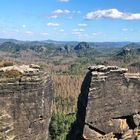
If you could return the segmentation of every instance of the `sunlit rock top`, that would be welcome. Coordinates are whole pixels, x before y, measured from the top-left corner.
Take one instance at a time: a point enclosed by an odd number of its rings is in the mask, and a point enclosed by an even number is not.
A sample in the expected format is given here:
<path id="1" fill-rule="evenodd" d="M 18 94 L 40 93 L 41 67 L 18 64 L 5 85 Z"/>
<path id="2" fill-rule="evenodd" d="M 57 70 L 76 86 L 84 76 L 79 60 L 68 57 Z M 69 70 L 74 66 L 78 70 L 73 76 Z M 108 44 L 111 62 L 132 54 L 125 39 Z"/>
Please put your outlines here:
<path id="1" fill-rule="evenodd" d="M 99 65 L 95 66 L 91 66 L 88 68 L 90 71 L 103 72 L 118 72 L 125 73 L 129 70 L 125 68 L 121 68 L 117 66 L 108 66 L 102 65 Z"/>
<path id="2" fill-rule="evenodd" d="M 22 74 L 35 74 L 40 72 L 40 66 L 32 64 L 30 65 L 20 65 L 22 66 L 17 65 L 9 66 L 0 68 L 0 73 L 4 73 L 12 70 L 15 70 L 21 73 Z"/>

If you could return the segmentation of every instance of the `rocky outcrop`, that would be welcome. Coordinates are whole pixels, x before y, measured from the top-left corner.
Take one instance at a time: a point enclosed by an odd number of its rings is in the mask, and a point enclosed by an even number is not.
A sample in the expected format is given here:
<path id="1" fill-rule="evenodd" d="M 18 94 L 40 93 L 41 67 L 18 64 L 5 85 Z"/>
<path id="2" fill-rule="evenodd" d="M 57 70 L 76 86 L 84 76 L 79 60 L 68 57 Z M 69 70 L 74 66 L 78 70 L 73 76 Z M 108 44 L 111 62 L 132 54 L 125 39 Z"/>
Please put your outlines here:
<path id="1" fill-rule="evenodd" d="M 81 93 L 78 100 L 78 105 L 77 120 L 72 126 L 70 133 L 67 138 L 69 140 L 83 140 L 81 139 L 88 140 L 140 140 L 140 75 L 138 72 L 137 74 L 127 73 L 127 69 L 123 69 L 115 66 L 93 66 L 89 67 L 89 71 L 86 76 L 83 82 L 81 89 Z"/>
<path id="2" fill-rule="evenodd" d="M 121 51 L 119 52 L 118 52 L 117 56 L 133 56 L 131 55 L 137 56 L 135 55 L 139 54 L 140 50 L 140 44 L 135 43 L 131 43 L 123 47 Z"/>
<path id="3" fill-rule="evenodd" d="M 48 129 L 51 116 L 51 108 L 53 94 L 52 85 L 52 81 L 48 75 L 41 71 L 37 70 L 37 66 L 33 65 L 32 64 L 32 68 L 26 69 L 30 66 L 19 67 L 22 69 L 19 69 L 23 74 L 17 77 L 8 78 L 4 77 L 1 76 L 0 81 L 0 139 L 3 140 L 47 140 L 48 138 Z M 18 70 L 17 65 L 12 68 Z M 9 70 L 10 68 L 6 69 Z"/>
<path id="4" fill-rule="evenodd" d="M 133 51 L 131 49 L 127 48 L 123 48 L 121 52 L 116 55 L 119 56 L 124 56 L 131 55 Z"/>
<path id="5" fill-rule="evenodd" d="M 81 42 L 73 48 L 75 49 L 73 50 L 83 50 L 91 48 L 91 46 L 86 42 Z"/>

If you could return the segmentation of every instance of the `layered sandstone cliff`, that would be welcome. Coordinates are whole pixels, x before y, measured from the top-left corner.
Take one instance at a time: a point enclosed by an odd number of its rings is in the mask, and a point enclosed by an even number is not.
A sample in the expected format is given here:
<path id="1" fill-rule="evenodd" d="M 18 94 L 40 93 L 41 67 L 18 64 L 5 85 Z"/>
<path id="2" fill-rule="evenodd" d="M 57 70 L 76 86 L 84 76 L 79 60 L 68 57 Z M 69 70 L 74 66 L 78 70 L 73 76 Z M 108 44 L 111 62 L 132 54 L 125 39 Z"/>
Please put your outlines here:
<path id="1" fill-rule="evenodd" d="M 0 81 L 0 139 L 3 140 L 47 140 L 48 138 L 48 129 L 51 116 L 51 107 L 53 94 L 52 85 L 52 81 L 48 75 L 43 72 L 40 71 L 37 66 L 34 65 L 30 66 L 14 66 L 3 68 L 0 69 L 0 76 L 1 74 Z M 21 75 L 15 75 L 12 77 L 5 77 L 4 74 L 9 71 L 11 75 L 10 71 L 12 72 L 19 71 Z"/>
<path id="2" fill-rule="evenodd" d="M 127 73 L 128 70 L 113 66 L 91 66 L 83 82 L 81 89 L 81 93 L 78 100 L 78 105 L 77 120 L 73 125 L 69 135 L 67 139 L 70 140 L 83 140 L 81 139 L 90 140 L 140 140 L 140 74 Z"/>

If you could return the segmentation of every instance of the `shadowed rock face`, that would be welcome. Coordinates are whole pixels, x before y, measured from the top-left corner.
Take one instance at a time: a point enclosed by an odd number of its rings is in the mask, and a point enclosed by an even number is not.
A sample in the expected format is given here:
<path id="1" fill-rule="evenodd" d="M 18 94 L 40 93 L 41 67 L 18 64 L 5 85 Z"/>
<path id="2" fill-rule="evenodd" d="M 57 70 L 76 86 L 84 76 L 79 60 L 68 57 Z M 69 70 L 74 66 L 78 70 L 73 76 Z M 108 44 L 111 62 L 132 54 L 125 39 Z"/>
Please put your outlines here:
<path id="1" fill-rule="evenodd" d="M 86 42 L 80 42 L 76 47 L 75 45 L 74 50 L 78 50 L 89 49 L 90 47 L 90 45 Z"/>
<path id="2" fill-rule="evenodd" d="M 109 67 L 101 66 L 94 66 L 89 68 L 89 71 L 85 78 L 85 79 L 81 88 L 81 93 L 78 100 L 78 105 L 77 120 L 73 125 L 69 135 L 67 138 L 69 140 L 83 140 L 81 139 L 90 140 L 119 140 L 117 139 L 128 140 L 133 139 L 140 140 L 140 74 L 134 74 L 126 73 L 127 71 L 126 69 L 122 69 L 114 66 L 107 66 Z"/>
<path id="3" fill-rule="evenodd" d="M 49 76 L 40 72 L 36 74 L 29 74 L 21 76 L 22 77 L 7 79 L 0 79 L 0 139 L 5 140 L 47 140 L 48 138 L 48 129 L 51 116 L 51 108 L 53 93 L 52 86 L 52 82 Z"/>

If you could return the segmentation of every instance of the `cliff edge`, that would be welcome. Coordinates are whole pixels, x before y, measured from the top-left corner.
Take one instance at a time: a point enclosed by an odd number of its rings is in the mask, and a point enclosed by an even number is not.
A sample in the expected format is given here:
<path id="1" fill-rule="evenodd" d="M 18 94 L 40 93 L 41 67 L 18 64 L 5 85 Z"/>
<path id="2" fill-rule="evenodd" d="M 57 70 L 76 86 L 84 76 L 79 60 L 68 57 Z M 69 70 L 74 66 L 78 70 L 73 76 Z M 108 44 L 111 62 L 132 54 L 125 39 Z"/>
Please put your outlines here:
<path id="1" fill-rule="evenodd" d="M 71 129 L 69 134 L 67 138 L 69 140 L 140 140 L 140 74 L 138 73 L 132 74 L 134 73 L 127 73 L 127 69 L 120 68 L 116 66 L 105 66 L 99 65 L 101 66 L 93 66 L 89 67 L 89 71 L 86 76 L 83 82 L 81 89 L 81 94 L 79 95 L 78 104 L 77 118 Z"/>
<path id="2" fill-rule="evenodd" d="M 24 65 L 20 66 L 14 65 L 15 66 L 11 66 L 0 68 L 0 139 L 3 140 L 47 140 L 48 138 L 48 132 L 49 124 L 51 116 L 51 109 L 53 94 L 52 85 L 52 81 L 49 76 L 49 75 L 41 71 L 40 72 L 39 66 L 35 65 Z"/>

